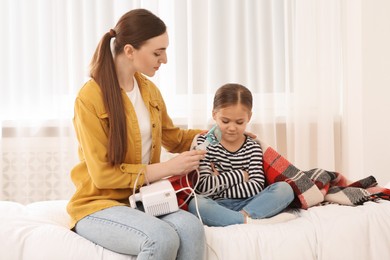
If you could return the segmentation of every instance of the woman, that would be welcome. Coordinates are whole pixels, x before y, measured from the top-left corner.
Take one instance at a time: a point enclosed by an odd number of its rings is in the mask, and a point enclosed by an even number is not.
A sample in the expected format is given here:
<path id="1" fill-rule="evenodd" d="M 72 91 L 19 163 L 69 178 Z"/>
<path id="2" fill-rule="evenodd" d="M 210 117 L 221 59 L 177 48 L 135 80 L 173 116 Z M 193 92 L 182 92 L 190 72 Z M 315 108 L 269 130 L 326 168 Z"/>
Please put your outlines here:
<path id="1" fill-rule="evenodd" d="M 164 22 L 147 10 L 137 9 L 128 12 L 121 17 L 116 26 L 103 36 L 96 50 L 91 63 L 91 79 L 81 89 L 75 101 L 75 112 L 73 121 L 79 143 L 79 152 L 80 162 L 72 169 L 71 176 L 77 190 L 70 200 L 67 209 L 72 219 L 71 226 L 75 232 L 95 243 L 115 252 L 130 255 L 138 255 L 138 259 L 203 259 L 205 241 L 203 227 L 197 218 L 190 213 L 180 210 L 176 212 L 158 217 L 151 216 L 140 210 L 129 207 L 129 197 L 133 192 L 133 187 L 139 188 L 147 182 L 153 182 L 172 175 L 184 175 L 198 168 L 199 162 L 204 156 L 204 151 L 189 151 L 193 138 L 201 130 L 183 130 L 175 127 L 167 113 L 166 107 L 158 88 L 143 75 L 152 77 L 162 64 L 167 62 L 166 50 L 168 46 L 168 36 Z M 159 163 L 161 146 L 165 147 L 169 152 L 182 153 L 167 162 Z M 113 43 L 111 52 L 111 39 Z"/>

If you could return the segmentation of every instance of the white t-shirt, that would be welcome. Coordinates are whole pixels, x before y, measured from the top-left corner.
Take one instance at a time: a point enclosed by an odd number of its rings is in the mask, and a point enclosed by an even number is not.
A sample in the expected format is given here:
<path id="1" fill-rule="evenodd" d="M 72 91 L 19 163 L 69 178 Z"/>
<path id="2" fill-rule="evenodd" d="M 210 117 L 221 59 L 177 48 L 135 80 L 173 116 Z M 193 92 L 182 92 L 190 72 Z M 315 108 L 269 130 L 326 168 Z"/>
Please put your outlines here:
<path id="1" fill-rule="evenodd" d="M 138 83 L 134 77 L 134 87 L 132 91 L 126 93 L 132 103 L 136 113 L 141 134 L 142 146 L 142 164 L 148 164 L 150 160 L 150 153 L 152 140 L 151 136 L 151 132 L 150 117 L 149 112 L 142 98 L 139 88 Z"/>

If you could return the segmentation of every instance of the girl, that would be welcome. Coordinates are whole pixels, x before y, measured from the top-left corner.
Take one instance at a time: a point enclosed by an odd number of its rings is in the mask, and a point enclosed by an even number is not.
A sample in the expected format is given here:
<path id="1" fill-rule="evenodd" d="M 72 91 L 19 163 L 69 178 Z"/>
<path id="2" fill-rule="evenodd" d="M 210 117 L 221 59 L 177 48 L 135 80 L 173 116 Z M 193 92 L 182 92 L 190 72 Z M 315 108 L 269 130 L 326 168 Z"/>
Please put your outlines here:
<path id="1" fill-rule="evenodd" d="M 168 36 L 164 22 L 147 10 L 137 9 L 125 14 L 121 17 L 116 26 L 104 35 L 94 54 L 91 65 L 91 79 L 81 89 L 75 101 L 74 125 L 79 143 L 79 153 L 80 161 L 73 169 L 70 175 L 77 189 L 66 208 L 71 218 L 71 227 L 76 233 L 105 248 L 125 255 L 138 255 L 138 259 L 203 259 L 205 242 L 203 226 L 196 217 L 189 213 L 181 210 L 158 218 L 147 214 L 140 210 L 129 207 L 129 197 L 133 192 L 133 187 L 140 188 L 146 181 L 153 182 L 171 175 L 183 175 L 198 168 L 200 159 L 204 157 L 204 151 L 188 151 L 194 137 L 201 130 L 183 130 L 174 126 L 168 114 L 162 97 L 157 87 L 142 74 L 152 77 L 162 64 L 167 62 L 166 50 L 168 46 Z M 159 163 L 160 153 L 162 144 L 169 151 L 182 154 L 164 163 Z M 113 54 L 110 46 L 113 39 Z"/>
<path id="2" fill-rule="evenodd" d="M 252 93 L 245 87 L 238 84 L 226 84 L 217 90 L 214 99 L 212 115 L 222 134 L 220 143 L 208 146 L 205 159 L 201 160 L 199 171 L 199 181 L 196 187 L 196 192 L 208 196 L 197 196 L 189 202 L 189 211 L 200 217 L 204 224 L 211 226 L 223 226 L 247 223 L 273 223 L 295 218 L 295 214 L 289 213 L 277 214 L 281 212 L 292 202 L 294 195 L 291 187 L 286 182 L 277 182 L 265 188 L 265 178 L 262 163 L 262 149 L 258 142 L 244 134 L 247 125 L 251 118 L 252 112 Z M 197 139 L 197 145 L 202 144 L 205 140 L 205 135 L 200 135 Z"/>

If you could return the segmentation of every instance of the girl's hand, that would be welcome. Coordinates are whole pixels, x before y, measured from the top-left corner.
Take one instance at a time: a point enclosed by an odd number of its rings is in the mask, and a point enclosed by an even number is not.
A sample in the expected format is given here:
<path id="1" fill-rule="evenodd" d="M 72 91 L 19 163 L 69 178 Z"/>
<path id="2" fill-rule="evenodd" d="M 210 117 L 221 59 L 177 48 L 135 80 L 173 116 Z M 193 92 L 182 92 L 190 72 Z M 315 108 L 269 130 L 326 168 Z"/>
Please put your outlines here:
<path id="1" fill-rule="evenodd" d="M 247 171 L 243 170 L 244 182 L 248 182 L 249 180 L 249 175 Z"/>
<path id="2" fill-rule="evenodd" d="M 211 166 L 213 173 L 214 176 L 218 176 L 219 174 L 219 173 L 214 164 L 215 163 L 211 163 Z"/>

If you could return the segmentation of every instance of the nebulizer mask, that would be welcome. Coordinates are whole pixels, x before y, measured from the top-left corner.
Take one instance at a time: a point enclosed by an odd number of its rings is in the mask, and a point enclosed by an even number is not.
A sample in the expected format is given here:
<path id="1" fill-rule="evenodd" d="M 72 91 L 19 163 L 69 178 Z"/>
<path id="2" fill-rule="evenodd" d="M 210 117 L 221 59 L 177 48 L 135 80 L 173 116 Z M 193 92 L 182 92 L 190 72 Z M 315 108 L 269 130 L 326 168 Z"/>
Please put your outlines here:
<path id="1" fill-rule="evenodd" d="M 194 147 L 195 150 L 206 150 L 206 147 L 210 145 L 214 145 L 220 142 L 222 135 L 220 128 L 219 129 L 218 125 L 215 125 L 209 130 L 205 136 L 205 141 L 202 143 Z"/>

